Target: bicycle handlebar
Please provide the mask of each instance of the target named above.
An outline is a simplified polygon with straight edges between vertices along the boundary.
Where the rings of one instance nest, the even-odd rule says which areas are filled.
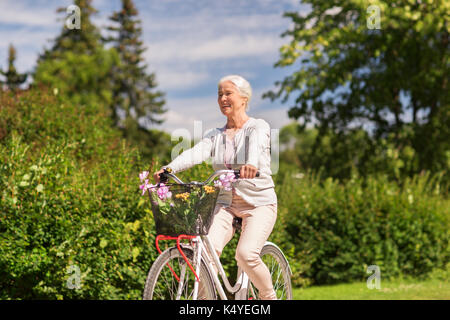
[[[206,185],[210,183],[213,179],[220,175],[230,173],[234,173],[236,179],[240,179],[240,170],[218,170],[211,175],[205,181],[201,182],[194,181],[190,182],[191,184]],[[175,174],[170,172],[165,169],[164,168],[164,172],[159,174],[160,179],[159,183],[163,183],[167,182],[169,178],[171,178],[176,182],[179,184],[185,184],[182,180],[178,178]],[[260,173],[259,170],[256,174],[256,178],[260,176]]]

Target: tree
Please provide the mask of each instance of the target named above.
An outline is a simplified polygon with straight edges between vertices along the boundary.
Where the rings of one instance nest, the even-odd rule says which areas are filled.
[[[8,54],[8,70],[4,71],[0,69],[0,73],[6,80],[0,80],[0,84],[4,84],[10,90],[16,90],[25,82],[27,78],[27,74],[22,74],[18,73],[15,67],[14,63],[16,59],[16,51],[13,45],[10,43]]]
[[[81,24],[79,29],[71,29],[64,25],[60,34],[53,42],[51,49],[45,49],[44,53],[40,56],[33,76],[35,84],[42,84],[56,88],[63,94],[70,98],[76,104],[84,104],[101,103],[108,107],[112,100],[112,85],[110,80],[113,72],[113,66],[120,62],[114,49],[106,50],[103,46],[100,33],[96,26],[91,22],[91,16],[97,12],[91,5],[92,0],[74,0],[75,5],[80,9]],[[58,12],[66,12],[62,7]]]
[[[99,30],[91,21],[91,17],[98,12],[92,5],[92,0],[74,0],[74,4],[80,9],[80,28],[68,28],[65,24],[59,36],[54,41],[51,49],[46,49],[43,54],[39,57],[38,62],[54,58],[58,58],[59,54],[69,51],[75,54],[95,54],[101,44],[101,35]],[[66,8],[58,8],[57,12],[66,14]]]
[[[427,169],[435,171],[448,170],[450,162],[450,118],[448,78],[450,65],[449,54],[449,4],[443,0],[431,1],[396,0],[386,1],[343,1],[307,0],[301,2],[311,4],[311,11],[305,15],[295,12],[284,13],[293,21],[293,27],[282,35],[292,37],[290,43],[280,47],[281,56],[275,67],[297,66],[297,71],[276,83],[277,89],[266,93],[265,97],[287,101],[295,94],[295,103],[289,110],[289,117],[303,120],[303,127],[315,121],[320,135],[326,135],[329,129],[336,133],[345,133],[364,128],[369,131],[374,139],[374,148],[378,139],[393,136],[397,150],[407,147],[413,148],[419,160],[419,169]],[[379,29],[370,29],[375,26],[379,11]]]
[[[104,40],[112,44],[119,54],[120,64],[116,66],[113,75],[113,93],[112,114],[113,120],[123,131],[125,138],[137,144],[145,155],[150,155],[154,153],[154,147],[162,142],[161,135],[154,131],[149,129],[149,125],[162,123],[158,116],[166,112],[163,107],[165,103],[162,92],[156,90],[157,85],[155,74],[147,72],[147,66],[142,55],[146,49],[141,39],[142,34],[141,21],[137,18],[138,12],[132,0],[122,0],[122,7],[120,11],[113,13],[110,19],[114,24],[107,29],[113,34]]]

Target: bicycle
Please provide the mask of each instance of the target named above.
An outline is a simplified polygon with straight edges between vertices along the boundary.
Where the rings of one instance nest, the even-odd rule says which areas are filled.
[[[164,229],[159,211],[152,207],[158,233],[165,231],[172,234],[158,234],[155,240],[156,248],[160,254],[151,267],[146,280],[143,296],[143,300],[216,300],[218,294],[221,299],[227,300],[227,296],[218,276],[219,274],[226,289],[230,294],[234,294],[236,300],[258,299],[258,291],[252,284],[245,272],[243,272],[239,266],[235,286],[231,285],[218,256],[207,234],[211,223],[217,195],[216,193],[207,204],[201,203],[202,207],[198,211],[208,206],[206,214],[195,212],[195,228],[188,228],[188,232],[180,234],[180,230],[174,233],[170,226]],[[261,251],[260,255],[263,261],[267,266],[272,276],[274,289],[279,300],[292,300],[291,270],[287,259],[279,247],[273,243],[266,241]],[[209,185],[211,181],[222,174],[233,173],[236,179],[239,179],[239,170],[218,170],[203,182],[192,181],[186,184],[174,174],[166,170],[160,175],[161,181],[158,186],[170,177],[180,186],[185,186],[189,191],[193,188]],[[176,245],[168,248],[162,252],[158,243],[163,240],[176,240]],[[233,225],[236,229],[240,229],[238,217],[234,219]],[[214,262],[218,271],[217,275],[212,262]],[[189,239],[188,243],[180,242]]]

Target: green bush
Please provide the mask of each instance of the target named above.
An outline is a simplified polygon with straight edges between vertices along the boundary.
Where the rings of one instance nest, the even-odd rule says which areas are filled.
[[[0,201],[0,299],[53,299],[72,298],[95,299],[140,299],[147,272],[155,258],[153,218],[144,198],[140,198],[138,173],[142,167],[138,152],[127,147],[120,138],[120,134],[112,129],[104,109],[99,105],[75,106],[43,89],[14,95],[4,93],[0,94],[0,114],[2,134],[0,142],[0,186],[2,191]],[[79,289],[73,289],[75,270],[72,265],[80,271],[81,280]]]
[[[284,250],[289,253],[294,271],[294,283],[299,284],[328,284],[367,279],[366,269],[370,265],[379,265],[383,277],[394,277],[402,274],[417,277],[424,277],[436,268],[444,268],[450,257],[449,251],[450,203],[440,193],[438,180],[426,174],[405,180],[402,187],[393,182],[389,182],[387,176],[369,177],[365,179],[355,176],[343,185],[330,178],[321,183],[317,175],[309,174],[302,176],[286,170],[278,176],[276,185],[279,204],[279,219],[273,236],[281,243]]]

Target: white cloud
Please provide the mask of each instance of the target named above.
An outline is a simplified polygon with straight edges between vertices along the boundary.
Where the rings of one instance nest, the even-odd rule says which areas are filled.
[[[164,91],[168,90],[187,89],[200,85],[206,82],[209,78],[209,73],[205,72],[189,70],[181,70],[165,68],[162,68],[151,72],[155,72],[158,85],[158,89],[159,88]]]
[[[32,6],[27,6],[25,3],[17,1],[8,1],[2,0],[0,3],[0,21],[5,24],[9,23],[12,24],[19,24],[23,26],[46,27],[50,27],[55,25],[56,21],[56,10],[54,7],[34,5]]]
[[[194,122],[198,121],[202,122],[203,131],[223,125],[225,122],[224,117],[221,113],[217,104],[216,97],[214,96],[206,96],[208,97],[190,98],[168,98],[166,107],[171,110],[166,113],[164,117],[166,121],[161,125],[161,129],[163,129],[169,133],[176,129],[184,128],[193,133]]]
[[[225,59],[239,58],[239,59],[252,57],[261,59],[276,55],[279,47],[283,42],[278,38],[270,37],[263,35],[249,35],[245,36],[235,34],[209,39],[200,39],[181,41],[177,38],[150,44],[146,58],[153,63],[170,63],[174,61],[182,60],[186,62],[198,62]]]
[[[195,60],[218,59],[240,58],[255,57],[265,57],[274,53],[276,53],[281,41],[277,38],[271,37],[263,34],[247,35],[243,36],[235,34],[214,39],[193,48],[189,54],[188,58]]]
[[[273,106],[272,108],[268,109],[259,110],[255,110],[252,116],[256,118],[261,118],[268,122],[272,130],[273,129],[280,129],[292,121],[292,119],[289,119],[287,112],[289,108],[286,106],[281,107]]]
[[[187,16],[173,16],[155,17],[149,12],[143,12],[143,27],[147,30],[145,41],[148,47],[147,58],[153,63],[168,63],[176,59],[182,59],[189,62],[199,62],[208,60],[240,58],[273,56],[283,42],[279,37],[281,32],[285,30],[288,22],[280,13],[258,14],[245,14],[225,16],[221,16],[213,9],[206,8]]]

